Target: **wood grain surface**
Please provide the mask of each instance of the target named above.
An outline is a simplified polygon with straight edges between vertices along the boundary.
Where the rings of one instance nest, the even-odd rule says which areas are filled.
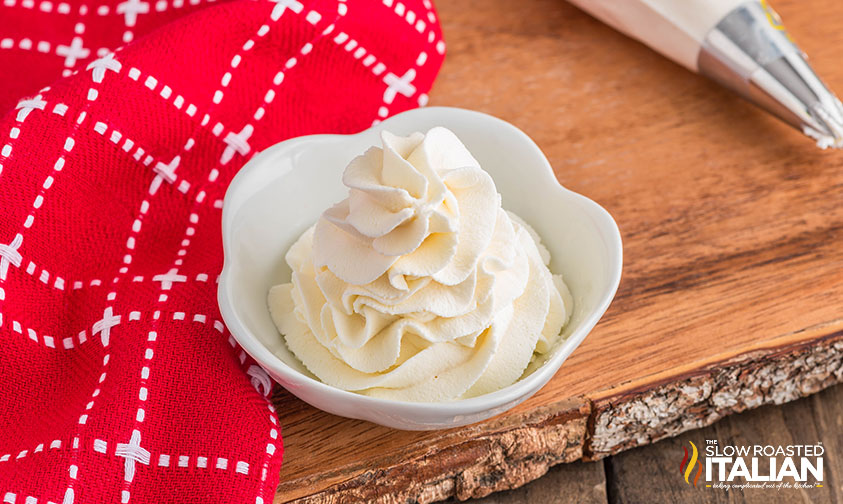
[[[437,3],[448,46],[446,62],[431,95],[431,104],[470,108],[493,114],[521,127],[545,151],[562,185],[598,201],[616,218],[624,241],[624,273],[617,296],[603,320],[543,390],[514,410],[484,424],[438,433],[401,432],[321,413],[281,391],[274,397],[284,429],[285,459],[276,501],[332,502],[362,500],[430,502],[453,495],[463,499],[521,485],[557,463],[602,456],[708,424],[729,413],[764,404],[795,399],[843,379],[843,153],[818,150],[810,140],[747,103],[599,23],[562,0],[450,0]],[[833,87],[843,91],[843,3],[830,0],[780,0],[773,3],[820,75]]]
[[[561,464],[539,479],[517,489],[470,501],[469,504],[608,504],[678,502],[691,504],[714,503],[732,504],[843,503],[843,459],[840,455],[843,444],[843,385],[838,385],[812,396],[779,406],[768,405],[744,414],[731,416],[711,426],[607,458],[602,462]],[[686,485],[678,469],[678,464],[689,441],[703,447],[706,440],[716,440],[721,444],[748,445],[759,443],[766,445],[814,444],[822,443],[826,451],[823,457],[823,486],[807,489],[740,489],[724,490]]]
[[[643,448],[622,453],[605,460],[608,503],[662,502],[744,504],[787,504],[796,502],[838,504],[843,502],[843,460],[841,456],[843,445],[843,386],[837,386],[812,396],[779,407],[766,406],[753,411],[727,418],[707,428],[687,433]],[[690,441],[702,447],[708,439],[717,440],[720,444],[749,445],[760,444],[777,446],[781,445],[822,443],[825,449],[824,460],[824,479],[822,488],[769,490],[763,489],[727,490],[688,486],[679,475],[677,459],[681,461],[682,448]],[[759,458],[759,471],[769,470],[769,461]],[[539,499],[532,504],[547,504]]]
[[[551,469],[538,480],[517,489],[496,493],[484,498],[469,500],[469,504],[607,504],[608,500],[606,474],[603,462],[575,462],[568,464],[562,464]],[[453,498],[446,502],[452,503],[460,502]]]

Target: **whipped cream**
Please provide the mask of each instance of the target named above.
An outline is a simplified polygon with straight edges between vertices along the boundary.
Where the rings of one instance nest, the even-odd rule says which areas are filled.
[[[288,251],[285,258],[292,270],[292,282],[271,287],[268,298],[269,311],[288,347],[312,374],[331,386],[372,396],[408,401],[438,402],[467,398],[495,391],[518,381],[535,355],[547,352],[557,340],[571,310],[571,297],[561,277],[548,271],[550,256],[535,232],[518,217],[503,210],[494,182],[451,131],[439,127],[405,137],[382,132],[382,148],[373,147],[350,162],[342,177],[349,190],[349,197],[323,213],[315,225],[308,229]]]

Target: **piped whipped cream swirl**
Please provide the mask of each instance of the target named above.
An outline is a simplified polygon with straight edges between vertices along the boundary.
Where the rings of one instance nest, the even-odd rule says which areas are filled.
[[[289,250],[285,258],[292,270],[292,281],[272,288],[267,299],[272,317],[289,348],[311,373],[328,385],[368,395],[406,401],[438,402],[467,398],[498,390],[519,380],[535,354],[546,353],[556,341],[570,314],[571,298],[560,276],[552,275],[547,266],[551,257],[534,231],[518,217],[503,210],[494,182],[451,131],[439,127],[405,137],[382,133],[382,148],[373,147],[353,160],[344,171],[343,182],[349,189],[349,197],[326,211]]]

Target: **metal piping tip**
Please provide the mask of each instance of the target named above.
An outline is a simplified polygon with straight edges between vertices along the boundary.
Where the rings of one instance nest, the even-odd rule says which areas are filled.
[[[785,121],[815,140],[820,148],[843,148],[843,104],[825,85],[809,65],[804,54],[794,43],[781,24],[779,18],[766,2],[748,1],[735,9],[725,17],[706,35],[698,61],[700,72],[736,92]]]
[[[834,97],[831,105],[819,102],[813,107],[813,114],[824,127],[824,131],[818,131],[810,126],[805,125],[803,130],[806,135],[816,140],[818,147],[825,149],[829,147],[836,148],[843,148],[843,105],[840,100]]]

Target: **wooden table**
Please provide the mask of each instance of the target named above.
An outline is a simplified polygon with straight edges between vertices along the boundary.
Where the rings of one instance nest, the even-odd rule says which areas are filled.
[[[609,457],[597,462],[579,462],[559,465],[537,480],[514,490],[494,494],[482,499],[472,500],[467,504],[606,504],[679,502],[685,504],[709,503],[740,504],[843,503],[843,460],[840,456],[843,443],[840,427],[843,423],[843,385],[838,385],[814,395],[779,406],[769,405],[741,414],[728,417],[707,428],[696,430],[650,445]],[[744,445],[762,444],[767,445],[814,444],[822,442],[825,449],[823,486],[806,489],[733,489],[729,491],[701,486],[697,488],[686,484],[678,468],[685,447],[691,442],[702,447],[707,440]],[[761,470],[768,470],[762,458],[759,466]]]
[[[619,293],[602,321],[543,391],[510,412],[480,424],[444,432],[400,432],[319,412],[280,390],[276,395],[287,453],[275,502],[406,501],[429,502],[453,496],[463,499],[522,485],[559,463],[598,458],[709,424],[728,414],[767,403],[791,401],[843,380],[843,153],[820,151],[807,139],[747,103],[608,28],[561,0],[443,0],[438,3],[449,51],[430,103],[482,110],[512,122],[532,136],[548,156],[562,184],[603,204],[617,220],[624,240],[625,266]],[[780,0],[775,3],[797,41],[811,55],[813,66],[831,85],[843,91],[843,3],[831,0]]]

